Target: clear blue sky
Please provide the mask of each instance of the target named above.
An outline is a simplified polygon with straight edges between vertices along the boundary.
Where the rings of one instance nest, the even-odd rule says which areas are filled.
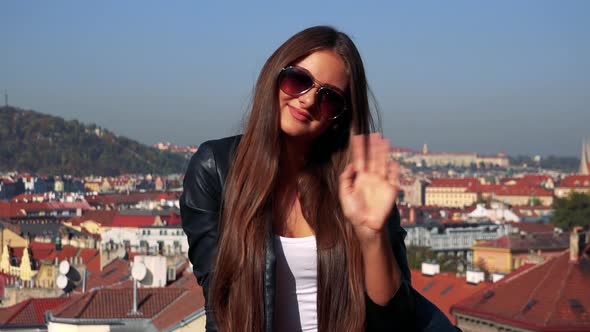
[[[161,140],[186,145],[239,132],[255,80],[262,65],[275,48],[294,33],[311,25],[326,24],[335,26],[351,36],[361,51],[369,79],[382,113],[384,134],[399,146],[419,148],[427,142],[431,151],[527,154],[579,156],[583,137],[590,133],[590,1],[366,1],[292,1],[280,6],[274,2],[170,1],[7,1],[0,2],[0,90],[8,89],[9,104],[99,125],[150,145]]]

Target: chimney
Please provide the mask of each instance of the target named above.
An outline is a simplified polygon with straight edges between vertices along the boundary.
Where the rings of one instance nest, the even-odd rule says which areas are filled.
[[[576,263],[578,262],[584,248],[589,241],[588,237],[589,234],[583,232],[583,228],[579,226],[575,226],[570,234],[570,263]]]
[[[433,276],[440,273],[440,266],[438,263],[434,262],[428,262],[428,261],[422,263],[421,268],[422,275],[427,276]]]
[[[483,271],[475,270],[468,270],[466,274],[466,280],[468,284],[478,285],[481,282],[485,281],[485,275]]]

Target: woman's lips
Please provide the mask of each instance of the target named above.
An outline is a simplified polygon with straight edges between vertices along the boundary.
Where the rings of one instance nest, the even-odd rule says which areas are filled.
[[[290,105],[287,105],[290,113],[294,118],[300,121],[304,122],[308,122],[312,121],[312,119],[310,115],[306,112],[298,109]]]

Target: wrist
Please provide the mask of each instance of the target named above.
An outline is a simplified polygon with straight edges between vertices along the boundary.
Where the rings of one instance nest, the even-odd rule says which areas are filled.
[[[379,231],[369,230],[371,231],[364,230],[361,232],[357,232],[357,237],[359,240],[360,246],[363,254],[374,252],[383,248],[390,248],[389,239],[387,229],[384,229]]]

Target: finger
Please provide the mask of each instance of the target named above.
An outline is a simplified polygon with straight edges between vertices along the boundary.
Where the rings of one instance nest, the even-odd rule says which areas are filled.
[[[367,147],[367,162],[366,169],[370,172],[376,172],[378,167],[378,157],[380,141],[380,135],[377,133],[373,133],[369,135]]]
[[[355,135],[351,137],[352,157],[352,161],[354,165],[354,169],[357,171],[365,171],[365,135]]]
[[[387,178],[389,183],[393,186],[399,189],[400,185],[400,176],[401,168],[400,164],[396,161],[391,161],[388,168]]]
[[[377,156],[377,166],[376,171],[379,175],[383,177],[387,177],[388,168],[391,161],[389,154],[390,145],[389,140],[385,139],[381,139],[379,146],[379,150]]]
[[[339,191],[341,194],[349,192],[353,189],[354,178],[355,174],[354,164],[350,163],[345,167],[343,171],[339,177]]]

